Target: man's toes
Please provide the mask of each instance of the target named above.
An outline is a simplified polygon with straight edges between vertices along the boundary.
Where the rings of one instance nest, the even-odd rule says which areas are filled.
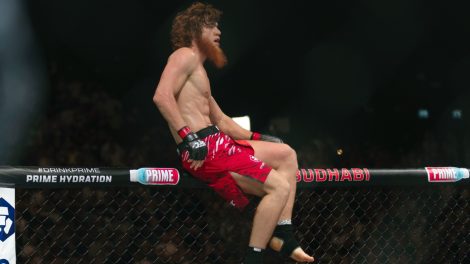
[[[292,252],[291,257],[293,259],[296,261],[301,262],[313,262],[314,260],[314,258],[306,254],[302,249],[303,248],[298,247]]]

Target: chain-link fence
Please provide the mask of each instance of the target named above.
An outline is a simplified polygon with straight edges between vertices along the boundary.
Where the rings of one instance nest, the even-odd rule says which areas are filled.
[[[82,189],[17,189],[16,217],[17,231],[17,254],[19,263],[228,263],[240,263],[246,248],[254,209],[249,209],[242,213],[226,204],[208,189],[145,188],[132,186],[128,188]],[[297,227],[297,236],[305,250],[314,255],[318,263],[470,263],[470,222],[469,189],[464,186],[434,185],[421,187],[316,188],[299,190],[297,198],[294,222]],[[281,259],[277,253],[268,251],[266,263],[291,263],[286,259]]]

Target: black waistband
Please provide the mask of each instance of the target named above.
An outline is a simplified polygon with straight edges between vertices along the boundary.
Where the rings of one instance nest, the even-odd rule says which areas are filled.
[[[219,129],[214,125],[207,127],[200,130],[196,132],[197,136],[201,139],[202,139],[210,135],[215,134],[219,132]]]
[[[219,132],[219,129],[214,125],[207,127],[200,130],[196,132],[197,136],[201,139],[203,139],[208,136],[215,134]],[[183,151],[184,149],[184,142],[182,142],[178,144],[177,147],[179,151]]]

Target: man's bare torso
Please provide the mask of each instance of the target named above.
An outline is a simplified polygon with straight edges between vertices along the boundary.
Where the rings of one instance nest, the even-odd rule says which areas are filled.
[[[206,71],[201,63],[199,63],[192,73],[191,72],[177,95],[176,94],[176,99],[179,110],[183,118],[187,123],[187,124],[193,131],[197,131],[211,125],[210,114],[210,108],[209,99],[211,95],[210,84]],[[178,136],[177,131],[171,130],[171,132],[176,142],[181,142],[181,138]]]

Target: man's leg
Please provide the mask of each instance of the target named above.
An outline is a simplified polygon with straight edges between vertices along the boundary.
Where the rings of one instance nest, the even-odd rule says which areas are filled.
[[[279,218],[285,206],[289,196],[289,184],[276,170],[272,169],[263,184],[248,177],[232,172],[231,171],[232,176],[240,187],[244,192],[262,197],[262,198],[257,207],[253,221],[248,250],[246,254],[244,264],[258,264],[262,263],[263,256],[262,252],[267,246],[272,237],[273,232],[277,224]]]
[[[278,222],[291,222],[296,193],[296,175],[298,168],[297,156],[294,150],[285,144],[281,144],[261,141],[250,141],[250,145],[254,148],[256,157],[269,165],[277,171],[280,175],[286,179],[290,187],[289,196],[285,206],[284,207],[278,220]],[[301,248],[297,248],[291,256],[294,260],[301,261],[313,261],[313,258],[305,253]],[[278,238],[274,237],[270,240],[270,245],[274,250],[279,251],[283,245],[283,241]]]
[[[250,144],[253,148],[255,152],[255,157],[263,161],[274,169],[289,183],[290,189],[289,196],[280,216],[279,221],[286,220],[290,220],[292,217],[293,208],[296,192],[296,173],[298,169],[296,152],[286,144],[282,144],[260,141],[250,141]]]
[[[261,201],[257,207],[254,218],[252,232],[250,238],[249,246],[262,249],[265,249],[272,236],[273,231],[277,224],[279,218],[285,206],[289,196],[289,184],[274,168],[269,174],[264,184],[263,184],[248,177],[231,172],[232,176],[240,187],[244,192],[262,197]]]

